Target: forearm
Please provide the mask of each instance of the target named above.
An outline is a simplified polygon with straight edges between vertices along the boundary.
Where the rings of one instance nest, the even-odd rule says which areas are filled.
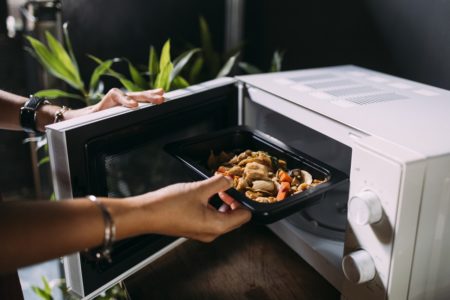
[[[0,90],[0,129],[18,130],[22,130],[20,123],[20,109],[25,103],[28,99],[24,97],[10,93]],[[36,119],[36,128],[40,131],[44,131],[46,125],[53,123],[55,113],[61,108],[55,105],[43,105],[37,110]]]
[[[19,113],[20,109],[27,100],[27,98],[16,95],[0,90],[0,129],[20,130],[21,128],[19,118]]]
[[[66,111],[63,116],[63,120],[67,120],[73,118],[120,105],[132,108],[138,107],[138,102],[158,104],[164,102],[163,89],[158,89],[139,92],[134,92],[125,94],[117,88],[113,88],[103,97],[101,101],[94,105],[80,109]],[[26,102],[27,98],[13,94],[0,90],[0,129],[21,130],[20,121],[20,109]],[[43,132],[46,126],[54,122],[56,113],[62,108],[58,106],[49,104],[39,106],[36,112],[36,130]]]
[[[61,256],[103,244],[105,226],[100,209],[91,201],[83,199],[69,201],[53,202],[41,202],[7,203],[0,205],[0,239],[1,243],[0,252],[0,273],[11,271],[19,267]],[[110,212],[116,227],[116,238],[119,239],[140,234],[144,232],[141,225],[140,217],[139,201],[110,199],[100,199]]]

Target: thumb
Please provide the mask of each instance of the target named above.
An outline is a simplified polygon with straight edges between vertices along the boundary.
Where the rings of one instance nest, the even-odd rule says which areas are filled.
[[[210,178],[202,181],[200,181],[200,187],[207,197],[210,197],[215,194],[222,191],[229,189],[232,185],[233,183],[231,179],[221,175],[217,175],[215,176]]]

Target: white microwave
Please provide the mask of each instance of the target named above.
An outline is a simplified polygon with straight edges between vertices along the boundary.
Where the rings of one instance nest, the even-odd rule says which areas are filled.
[[[323,201],[267,226],[341,292],[343,299],[445,299],[450,292],[450,263],[446,258],[450,248],[450,92],[355,66],[332,67],[218,79],[184,89],[167,93],[167,103],[156,106],[145,104],[134,110],[119,107],[48,126],[47,131],[55,192],[58,199],[68,199],[93,194],[117,197],[142,193],[178,181],[191,180],[190,174],[184,171],[183,166],[163,150],[164,145],[173,141],[238,125],[244,125],[254,128],[339,170],[350,177],[349,183],[327,193]],[[149,235],[118,242],[115,246],[112,264],[92,262],[81,252],[64,258],[66,283],[73,292],[89,300],[106,288],[134,273],[184,241],[176,238]],[[163,173],[177,168],[169,177]]]

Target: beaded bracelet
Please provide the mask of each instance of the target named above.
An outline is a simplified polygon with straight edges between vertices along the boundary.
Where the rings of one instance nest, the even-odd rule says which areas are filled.
[[[86,197],[100,208],[104,222],[105,226],[103,247],[100,251],[96,253],[96,258],[99,260],[104,259],[111,263],[112,259],[111,260],[112,245],[115,240],[116,230],[115,224],[111,215],[106,206],[98,200],[96,196],[90,195]]]

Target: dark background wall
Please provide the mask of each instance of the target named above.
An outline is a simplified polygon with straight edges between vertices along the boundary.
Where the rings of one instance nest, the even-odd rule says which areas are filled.
[[[244,59],[267,70],[274,49],[285,50],[284,70],[342,64],[356,64],[445,88],[450,88],[450,0],[307,0],[302,1],[286,0],[245,0]],[[77,53],[94,53],[104,58],[126,56],[142,63],[147,59],[148,47],[151,43],[159,48],[167,37],[172,37],[178,50],[188,43],[199,45],[198,15],[204,15],[210,25],[217,49],[223,48],[224,32],[224,1],[193,0],[187,1],[121,0],[63,0],[64,19],[69,21]],[[88,65],[88,60],[81,56],[82,61]]]
[[[450,89],[450,1],[446,0],[353,0],[343,1],[321,0],[298,1],[280,0],[275,1],[263,0],[247,0],[246,33],[248,45],[247,56],[259,63],[267,62],[272,51],[277,48],[286,50],[285,68],[290,69],[341,64],[355,64],[383,71],[418,81]]]

